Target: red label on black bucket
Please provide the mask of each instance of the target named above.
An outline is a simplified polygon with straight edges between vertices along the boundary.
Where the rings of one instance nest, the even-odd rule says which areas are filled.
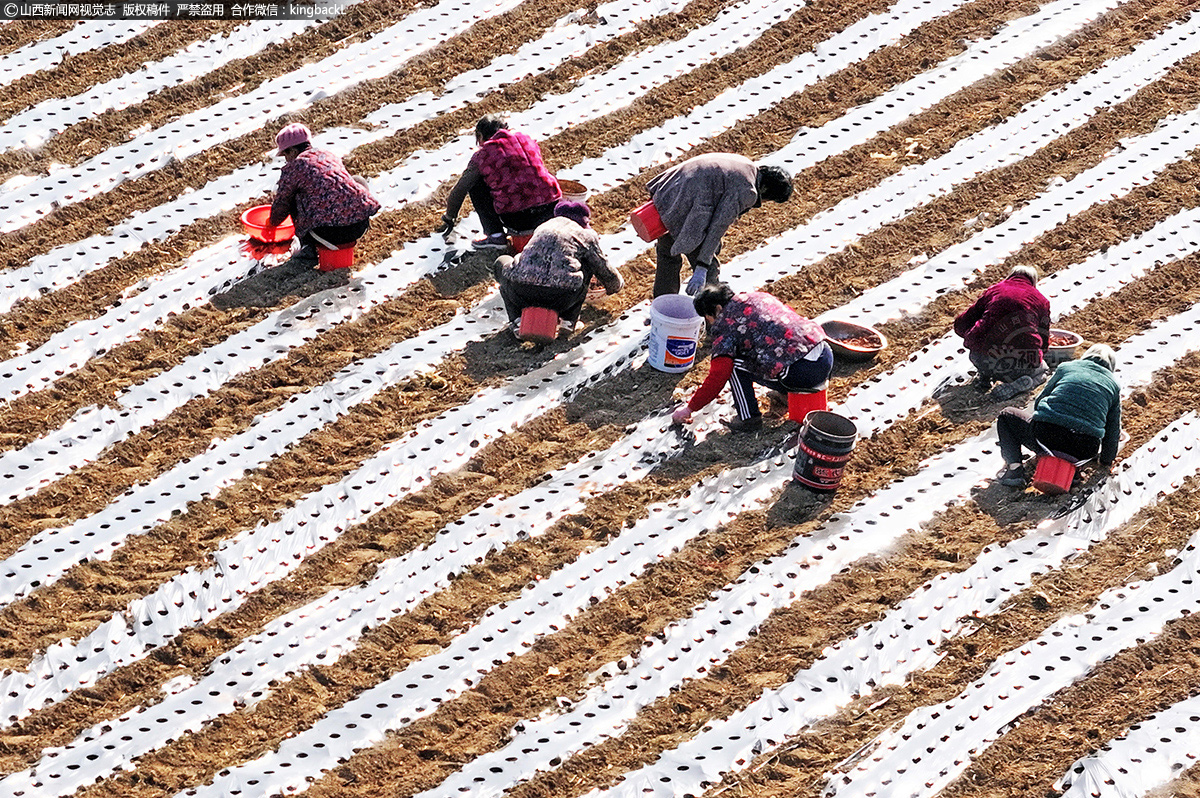
[[[835,491],[840,485],[844,470],[856,442],[857,428],[849,419],[828,411],[811,411],[807,416],[801,430],[794,470],[794,480],[816,491]]]

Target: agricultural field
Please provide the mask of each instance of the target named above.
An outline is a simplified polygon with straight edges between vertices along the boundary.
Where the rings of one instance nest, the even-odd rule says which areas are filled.
[[[962,797],[1200,795],[1200,590],[1200,490],[1200,195],[1200,3],[1165,0],[587,0],[360,0],[331,22],[0,23],[0,669],[0,796],[247,796],[934,796]],[[670,411],[704,379],[707,347],[691,371],[665,374],[646,364],[653,251],[627,223],[653,175],[708,151],[734,151],[793,172],[794,198],[746,213],[723,239],[722,274],[736,290],[767,289],[807,316],[875,325],[890,343],[873,361],[837,363],[828,398],[860,433],[839,491],[816,494],[792,480],[798,424],[776,416],[754,434],[728,431],[728,392],[686,428],[670,426]],[[971,388],[971,365],[950,329],[953,318],[1015,265],[1036,265],[1057,326],[1116,349],[1126,437],[1114,474],[1086,467],[1065,497],[1001,487],[993,420],[1003,406]],[[588,187],[594,225],[627,287],[585,308],[581,329],[544,347],[513,340],[470,212],[447,241],[435,233],[449,188],[471,155],[475,120],[496,111],[539,141],[551,169]],[[238,213],[268,200],[278,175],[274,134],[297,120],[368,182],[383,208],[356,249],[353,270],[283,277],[249,251]]]

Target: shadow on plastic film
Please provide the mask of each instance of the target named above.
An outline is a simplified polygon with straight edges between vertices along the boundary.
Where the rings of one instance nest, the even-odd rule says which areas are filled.
[[[997,399],[987,392],[976,387],[973,381],[960,374],[952,374],[932,394],[933,401],[937,403],[944,418],[957,425],[978,421],[993,422],[1001,410],[1009,406],[1026,407],[1040,391],[1040,386],[1005,399]]]
[[[238,308],[264,308],[277,306],[290,296],[305,298],[326,290],[342,287],[350,283],[352,270],[348,268],[321,271],[310,263],[292,258],[277,266],[263,270],[239,282],[223,293],[215,295],[211,301],[214,307],[223,310]]]
[[[783,488],[778,498],[767,511],[767,523],[772,526],[790,526],[812,521],[827,512],[836,494],[832,492],[817,492],[794,481],[789,481]]]
[[[699,479],[701,475],[715,471],[729,472],[771,459],[787,447],[792,438],[792,424],[767,422],[762,428],[753,432],[735,432],[718,425],[699,443],[685,446],[683,452],[659,466],[656,474],[664,479],[674,480]],[[666,433],[690,435],[688,426],[677,427],[671,426]]]
[[[452,298],[477,285],[490,285],[493,281],[492,267],[499,253],[495,251],[483,251],[448,249],[443,255],[441,263],[436,271],[427,278],[441,297]]]
[[[674,393],[682,375],[661,372],[644,363],[637,368],[624,370],[581,392],[564,410],[570,423],[584,423],[594,430],[609,424],[625,426],[639,422],[657,410],[674,407]]]
[[[1057,496],[1044,495],[1031,487],[1019,488],[1000,485],[997,480],[990,480],[984,486],[976,488],[971,495],[980,511],[989,516],[1001,527],[1017,524],[1025,526],[1035,526],[1042,521],[1064,515],[1078,500],[1081,504],[1094,486],[1084,487],[1077,484],[1071,493]],[[998,455],[995,459],[997,472],[1003,466]],[[1032,464],[1027,467],[1032,474]]]
[[[519,326],[519,322],[503,329],[481,340],[469,342],[462,350],[465,373],[479,382],[496,378],[508,378],[521,375],[548,362],[558,355],[579,345],[588,334],[612,322],[615,318],[612,314],[585,304],[575,330],[568,334],[562,334],[554,341],[546,344],[521,341],[514,335],[514,328]],[[672,375],[673,383],[679,375]],[[492,280],[489,272],[487,280]]]

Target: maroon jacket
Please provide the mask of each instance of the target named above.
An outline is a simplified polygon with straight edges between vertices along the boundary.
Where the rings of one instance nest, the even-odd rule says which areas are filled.
[[[515,213],[557,201],[563,196],[556,179],[545,167],[538,144],[529,136],[520,132],[502,129],[481,145],[471,158],[471,164],[476,167],[492,194],[496,213]]]
[[[1048,300],[1025,275],[1011,275],[988,288],[973,305],[957,317],[954,323],[954,331],[963,338],[965,347],[974,354],[998,357],[1017,356],[1030,368],[1042,363],[1042,356],[1049,344],[1050,314]]]

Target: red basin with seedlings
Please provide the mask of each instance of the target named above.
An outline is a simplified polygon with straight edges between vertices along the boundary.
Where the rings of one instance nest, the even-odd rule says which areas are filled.
[[[1076,349],[1082,342],[1082,337],[1074,332],[1051,328],[1049,346],[1044,355],[1044,360],[1047,365],[1055,366],[1074,358]]]

